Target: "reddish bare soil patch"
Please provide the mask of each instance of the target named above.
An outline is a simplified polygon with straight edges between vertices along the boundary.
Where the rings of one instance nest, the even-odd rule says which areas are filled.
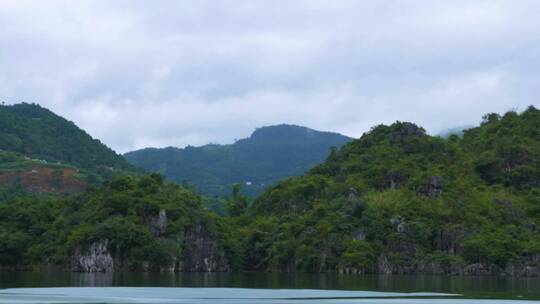
[[[87,187],[87,183],[75,177],[77,170],[72,168],[56,169],[48,167],[35,167],[27,170],[17,170],[0,173],[0,184],[11,184],[18,183],[29,192],[36,193],[44,193],[57,194],[79,192],[84,191]]]

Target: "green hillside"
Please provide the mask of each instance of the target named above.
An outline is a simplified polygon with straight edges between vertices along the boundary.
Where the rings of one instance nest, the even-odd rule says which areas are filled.
[[[315,165],[321,162],[329,152],[331,147],[339,147],[352,139],[339,134],[316,131],[308,128],[291,125],[278,125],[256,129],[249,138],[240,140],[230,145],[207,145],[200,147],[187,147],[183,149],[169,147],[162,149],[151,148],[130,152],[125,154],[126,159],[134,165],[141,167],[150,172],[158,172],[166,176],[169,180],[192,185],[202,194],[213,196],[224,196],[230,194],[233,183],[239,183],[243,185],[242,189],[246,194],[253,195],[259,193],[275,182],[290,176],[302,174]]]
[[[0,149],[18,153],[24,156],[49,162],[59,162],[71,164],[77,167],[95,169],[99,168],[120,169],[133,169],[121,156],[117,154],[98,140],[94,139],[84,131],[79,128],[73,123],[36,104],[21,103],[13,105],[0,105]]]
[[[102,185],[78,196],[64,199],[37,197],[20,198],[0,204],[0,269],[23,270],[42,265],[55,266],[65,270],[95,272],[114,271],[186,271],[191,272],[214,271],[227,271],[236,266],[230,233],[224,221],[203,208],[198,195],[177,185],[164,182],[161,176],[151,175],[142,177],[116,177]]]
[[[88,185],[99,184],[117,174],[124,174],[128,172],[137,172],[138,170],[127,162],[123,157],[93,138],[73,123],[36,104],[21,103],[13,105],[0,105],[0,201],[23,195],[60,195],[77,193],[85,190]]]
[[[509,112],[501,116],[494,114],[486,115],[480,126],[465,130],[463,136],[433,137],[413,123],[397,122],[389,126],[380,125],[328,155],[326,160],[302,176],[288,178],[267,189],[249,206],[237,186],[227,204],[230,216],[221,218],[204,207],[204,199],[187,188],[166,181],[158,174],[143,176],[117,176],[76,196],[65,197],[13,197],[0,204],[0,269],[25,269],[48,265],[74,271],[186,271],[193,272],[222,271],[338,272],[357,273],[540,276],[540,110],[531,107],[521,113]],[[2,157],[19,157],[7,153]]]
[[[389,126],[380,125],[328,156],[327,160],[314,168],[306,176],[289,178],[269,189],[258,198],[245,219],[246,263],[248,269],[290,271],[328,271],[398,273],[495,274],[524,275],[525,269],[539,269],[540,237],[540,111],[533,106],[522,113],[508,112],[502,116],[491,114],[485,116],[481,126],[466,130],[462,138],[455,136],[444,139],[427,135],[423,129],[411,123],[398,122]]]

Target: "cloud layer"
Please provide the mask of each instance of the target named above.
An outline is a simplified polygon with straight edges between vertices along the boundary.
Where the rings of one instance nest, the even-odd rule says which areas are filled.
[[[120,152],[148,146],[175,146],[196,145],[212,142],[226,143],[248,135],[255,127],[279,123],[293,123],[358,137],[375,124],[404,120],[417,122],[433,133],[449,127],[476,123],[485,112],[501,112],[540,104],[540,2],[532,0],[425,1],[355,0],[256,1],[242,0],[220,1],[80,1],[1,0],[0,9],[0,99],[10,103],[23,101],[39,103],[72,120],[91,134]]]

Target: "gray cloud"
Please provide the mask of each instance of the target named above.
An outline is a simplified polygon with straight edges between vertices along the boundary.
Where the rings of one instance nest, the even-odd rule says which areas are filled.
[[[538,89],[540,85],[540,19],[540,1],[484,1],[342,1],[338,0],[318,1],[118,1],[2,0],[0,8],[0,98],[9,102],[29,101],[39,103],[72,120],[94,136],[121,152],[148,146],[180,146],[218,142],[225,143],[248,135],[255,127],[283,122],[300,124],[319,129],[337,131],[357,138],[375,124],[403,120],[415,121],[434,133],[448,127],[477,123],[483,113],[525,108],[529,104],[539,105]]]

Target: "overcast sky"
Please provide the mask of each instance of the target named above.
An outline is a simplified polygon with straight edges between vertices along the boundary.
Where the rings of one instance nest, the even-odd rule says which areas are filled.
[[[399,120],[416,122],[434,134],[445,128],[477,123],[484,113],[526,109],[526,105],[540,106],[540,0],[437,1],[332,0],[210,1],[150,1],[0,0],[0,99],[8,103],[36,102],[73,121],[92,135],[120,152],[145,147],[200,145],[210,142],[227,143],[249,135],[255,127],[281,123],[292,123],[358,137],[374,125]]]

